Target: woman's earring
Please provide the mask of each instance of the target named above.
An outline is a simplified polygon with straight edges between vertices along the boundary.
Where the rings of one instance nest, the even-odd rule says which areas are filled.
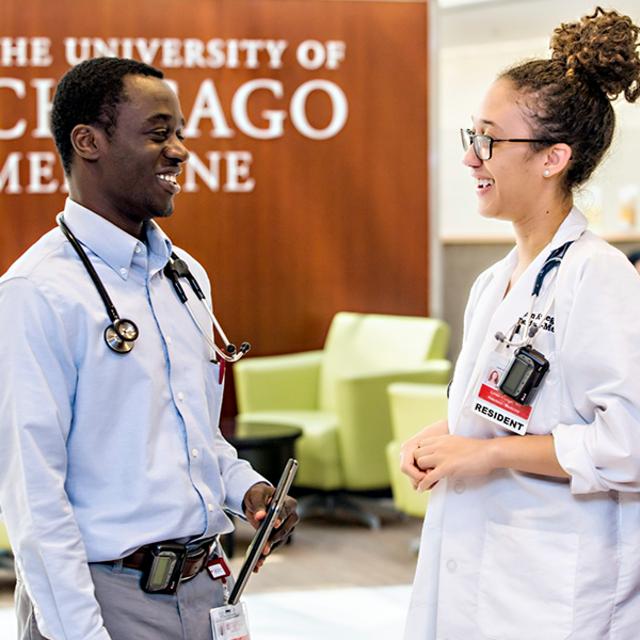
[[[549,177],[550,173],[551,172],[547,169],[545,169],[543,173],[543,174],[545,177]]]

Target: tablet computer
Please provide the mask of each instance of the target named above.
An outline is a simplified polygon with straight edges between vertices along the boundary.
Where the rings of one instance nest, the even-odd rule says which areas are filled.
[[[286,498],[296,473],[299,462],[291,457],[287,463],[268,507],[266,516],[260,524],[250,544],[236,581],[230,595],[228,604],[233,605],[237,604],[244,589],[261,555],[275,524],[281,513]]]

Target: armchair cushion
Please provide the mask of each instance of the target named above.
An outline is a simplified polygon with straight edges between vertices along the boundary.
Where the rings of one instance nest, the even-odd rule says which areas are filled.
[[[337,416],[331,412],[309,411],[271,411],[267,412],[246,412],[237,417],[237,433],[241,438],[243,434],[243,424],[254,423],[289,425],[302,428],[303,433],[295,442],[294,448],[296,457],[304,462],[298,469],[295,481],[295,486],[318,488],[325,491],[335,490],[343,487],[344,483],[338,440]]]
[[[246,359],[234,364],[234,378],[238,400],[243,412],[279,410],[314,410],[318,408],[318,393],[320,369],[323,356],[322,350],[301,353]]]

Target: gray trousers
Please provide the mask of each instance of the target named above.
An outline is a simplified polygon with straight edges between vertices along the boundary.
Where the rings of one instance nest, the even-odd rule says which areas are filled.
[[[153,595],[143,592],[140,586],[140,571],[121,567],[121,562],[113,566],[95,564],[90,566],[97,599],[101,608],[105,626],[113,640],[213,640],[209,614],[210,609],[223,604],[224,594],[221,580],[212,581],[206,569],[191,580],[181,584],[176,595]],[[18,640],[49,640],[38,631],[32,604],[19,574],[15,594],[18,623]]]

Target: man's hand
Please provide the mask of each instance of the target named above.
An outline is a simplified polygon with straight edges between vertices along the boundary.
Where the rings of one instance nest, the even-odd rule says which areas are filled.
[[[297,512],[297,500],[287,495],[280,517],[276,520],[274,528],[254,571],[257,572],[264,562],[265,558],[274,550],[286,541],[293,531],[299,519]],[[243,502],[244,512],[249,522],[256,530],[266,516],[268,507],[275,492],[275,488],[265,483],[258,483],[249,488],[244,497]]]

